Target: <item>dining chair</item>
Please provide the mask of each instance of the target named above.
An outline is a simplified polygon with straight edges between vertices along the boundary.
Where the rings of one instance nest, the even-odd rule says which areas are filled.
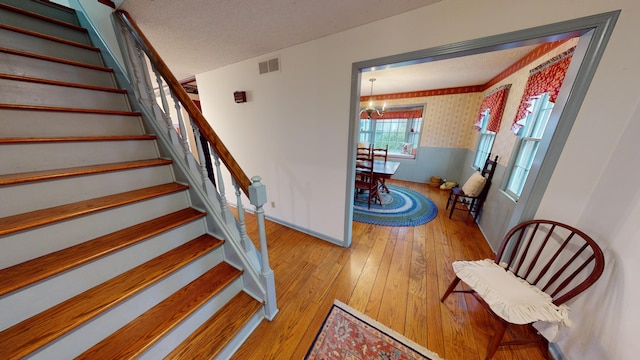
[[[388,155],[388,144],[383,148],[377,148],[373,147],[371,151],[373,160],[378,160],[383,161],[386,163]],[[383,177],[378,177],[377,180],[380,187],[379,191],[384,191],[389,194],[389,190],[387,187],[385,181],[387,180]]]
[[[372,156],[374,159],[380,160],[387,161],[388,153],[388,144],[383,148],[378,148],[372,147]]]
[[[358,161],[362,161],[371,160],[372,157],[373,145],[365,142],[360,142],[362,143],[358,143],[358,145],[356,155],[356,160]]]
[[[358,162],[368,161],[372,161],[372,158],[373,144],[369,144],[368,142],[359,142],[358,145],[356,155],[356,164],[358,164]],[[364,175],[360,175],[361,178]]]
[[[372,200],[377,200],[381,205],[381,201],[378,190],[378,184],[373,172],[373,162],[370,158],[369,160],[357,160],[356,164],[355,193],[355,198],[357,201],[358,195],[366,193],[367,197],[368,208],[370,209]]]
[[[499,156],[496,155],[494,160],[491,160],[491,154],[489,154],[485,162],[483,169],[472,174],[462,187],[455,186],[450,191],[445,209],[448,209],[451,204],[451,209],[449,213],[449,218],[451,218],[455,210],[459,210],[467,212],[473,216],[474,221],[476,222],[488,193]]]
[[[454,261],[452,266],[456,276],[441,298],[443,303],[452,292],[472,293],[497,321],[494,334],[487,347],[486,359],[491,359],[500,346],[518,345],[536,343],[548,359],[548,341],[552,341],[562,325],[571,326],[571,321],[568,317],[569,309],[565,303],[584,291],[596,282],[603,272],[605,262],[603,252],[595,241],[583,232],[571,226],[553,220],[530,220],[517,225],[506,233],[494,260],[487,259],[476,261]],[[503,341],[506,330],[522,325],[533,334],[522,339],[513,339],[507,342]],[[461,280],[469,286],[470,290],[454,290]]]

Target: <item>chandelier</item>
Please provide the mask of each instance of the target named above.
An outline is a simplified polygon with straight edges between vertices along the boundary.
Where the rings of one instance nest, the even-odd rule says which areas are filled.
[[[372,114],[375,112],[378,116],[382,116],[384,113],[386,105],[386,103],[384,104],[383,105],[381,109],[373,106],[373,83],[377,80],[374,78],[370,78],[369,80],[371,83],[370,97],[369,102],[367,107],[360,110],[360,115],[364,112],[366,112],[368,116],[368,119],[371,119]]]

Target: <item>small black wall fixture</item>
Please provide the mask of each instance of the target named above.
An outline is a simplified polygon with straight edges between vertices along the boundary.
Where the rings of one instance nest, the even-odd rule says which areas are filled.
[[[246,92],[244,91],[235,91],[234,94],[234,98],[236,103],[243,103],[247,101],[246,98]]]

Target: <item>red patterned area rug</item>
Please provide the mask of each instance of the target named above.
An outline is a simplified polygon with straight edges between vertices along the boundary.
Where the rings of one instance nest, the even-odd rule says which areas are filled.
[[[349,360],[380,359],[388,360],[403,359],[419,359],[442,360],[437,354],[413,342],[405,337],[339,301],[335,300],[333,305],[305,358],[306,359],[326,360],[333,359]]]

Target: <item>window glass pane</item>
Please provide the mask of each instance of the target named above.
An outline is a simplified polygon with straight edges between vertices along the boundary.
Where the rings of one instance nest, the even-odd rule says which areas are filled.
[[[371,143],[376,147],[383,148],[388,145],[389,154],[402,154],[403,143],[409,143],[413,144],[413,149],[418,148],[420,141],[420,137],[423,119],[421,118],[401,118],[397,119],[361,119],[359,129],[358,141],[367,141]],[[417,106],[413,105],[409,106],[394,107],[393,110],[411,110],[422,109],[422,106]],[[392,111],[391,108],[386,111]]]
[[[360,122],[360,128],[358,140],[360,142],[370,142],[372,121],[368,119],[361,119]]]
[[[487,130],[488,123],[490,118],[490,114],[489,110],[485,110],[482,117],[481,122],[481,128],[477,147],[473,165],[474,168],[479,169],[483,168],[487,158],[490,154],[495,137],[495,133]]]
[[[521,134],[521,138],[519,147],[515,157],[515,161],[507,184],[506,191],[517,198],[520,196],[528,175],[530,171],[537,151],[545,129],[552,111],[554,104],[549,101],[549,94],[546,93],[539,96],[532,102],[531,111],[527,118],[526,124]]]
[[[535,140],[523,140],[515,162],[513,171],[508,184],[507,189],[515,195],[520,196],[530,170],[538,148],[539,141]]]
[[[416,119],[411,119],[411,124],[412,124],[409,130],[409,134],[407,138],[406,142],[413,144],[413,148],[417,148],[419,145],[420,134],[420,130],[422,127],[422,118],[414,118]]]
[[[390,152],[400,153],[402,144],[406,140],[407,126],[407,119],[396,119],[392,120],[380,120],[376,121],[376,125],[374,145],[376,147],[384,147],[388,144]]]
[[[485,133],[481,133],[480,136],[479,142],[474,161],[474,168],[483,168],[487,158],[490,154],[495,137],[495,133],[489,132]]]
[[[552,106],[548,107],[541,108],[539,112],[538,117],[535,122],[530,136],[536,138],[541,139],[543,135],[545,129],[553,108],[553,103],[547,102]]]

